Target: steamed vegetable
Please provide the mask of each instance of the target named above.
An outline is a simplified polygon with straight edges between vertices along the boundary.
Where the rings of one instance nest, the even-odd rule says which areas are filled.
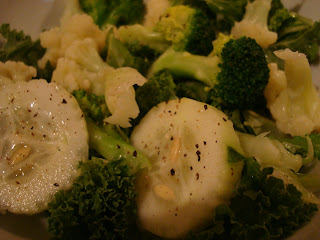
[[[215,207],[222,203],[227,203],[236,184],[239,179],[243,163],[242,151],[236,134],[225,114],[213,107],[187,98],[183,98],[162,103],[155,107],[145,116],[134,130],[131,136],[131,143],[150,158],[153,168],[141,173],[137,178],[138,204],[138,215],[141,226],[145,229],[161,237],[172,238],[182,237],[191,231],[203,228],[212,217],[215,211]]]
[[[268,29],[268,16],[271,6],[271,0],[255,0],[252,2],[248,2],[245,13],[243,18],[240,22],[236,22],[231,30],[231,34],[236,38],[244,36],[252,38],[256,40],[261,47],[265,48],[269,46],[277,41],[277,33],[273,32]]]
[[[166,40],[171,41],[176,51],[187,51],[194,54],[206,55],[212,51],[212,42],[215,38],[215,30],[212,22],[206,14],[201,9],[183,5],[179,5],[170,7],[161,15],[155,27],[155,31],[158,32],[163,33]]]
[[[319,113],[320,101],[317,91],[312,82],[311,68],[305,55],[301,53],[295,52],[288,49],[283,51],[279,51],[275,53],[277,56],[285,61],[285,80],[284,85],[279,84],[272,87],[266,94],[268,102],[267,103],[273,118],[275,119],[278,129],[283,132],[295,136],[304,136],[305,134],[309,134],[314,130],[319,129],[319,125],[320,117]],[[279,74],[273,75],[277,78],[269,81],[277,81],[278,77],[282,79],[284,78],[283,74]],[[278,93],[276,97],[268,97],[273,91]],[[278,72],[282,70],[274,70]]]
[[[209,56],[204,56],[194,55],[187,52],[179,52],[169,49],[154,62],[150,70],[150,76],[159,71],[166,69],[170,71],[174,77],[184,78],[197,80],[202,82],[213,89],[210,93],[208,102],[217,101],[228,108],[250,108],[258,105],[263,97],[263,91],[268,81],[269,75],[269,71],[264,53],[261,47],[253,39],[244,37],[236,40],[230,38],[222,49],[221,57],[213,54]],[[219,37],[223,38],[223,34]]]
[[[115,0],[109,0],[105,1],[101,0],[78,0],[80,9],[92,17],[94,21],[98,26],[103,27],[107,25],[113,25],[117,26],[122,25],[128,25],[136,23],[142,22],[145,11],[145,7],[142,0],[123,0],[119,1]]]
[[[138,117],[139,109],[135,99],[135,95],[134,84],[143,85],[147,80],[135,69],[128,67],[119,68],[115,69],[102,60],[98,52],[98,48],[95,42],[92,38],[87,38],[80,41],[75,41],[67,50],[64,58],[60,58],[53,74],[52,81],[65,88],[71,92],[78,89],[82,89],[95,94],[105,96],[105,100],[109,110],[112,115],[105,119],[106,122],[118,125],[122,127],[131,127],[130,119]]]
[[[40,67],[38,64],[38,60],[42,58],[46,51],[46,49],[41,45],[39,40],[33,41],[30,36],[25,35],[22,31],[12,30],[11,29],[9,24],[2,24],[0,27],[0,34],[6,41],[2,46],[0,43],[0,61],[2,62],[13,61],[22,62],[27,65],[34,67],[37,71],[37,76],[34,75],[33,78],[42,78],[50,81],[53,69],[49,62],[43,61],[43,65]]]
[[[33,80],[29,82],[21,81],[5,85],[0,91],[0,120],[1,124],[0,131],[2,137],[0,141],[1,157],[0,167],[1,171],[0,196],[0,210],[21,214],[32,214],[41,212],[47,209],[49,202],[53,200],[54,195],[58,190],[70,188],[74,180],[78,175],[78,163],[88,158],[88,134],[83,114],[76,100],[65,90],[58,87],[53,83],[48,84],[45,80]]]
[[[136,195],[134,183],[134,176],[130,173],[124,160],[114,161],[109,162],[103,159],[94,158],[81,164],[80,169],[82,173],[75,181],[70,191],[60,191],[49,205],[49,215],[48,222],[50,237],[53,239],[81,239],[85,240],[90,239],[109,239],[113,240],[120,239],[129,239],[129,234],[130,226],[134,224],[134,212],[136,208],[135,199]]]
[[[306,223],[311,220],[317,210],[317,204],[305,202],[301,197],[301,193],[291,184],[285,184],[282,180],[272,176],[273,168],[263,168],[253,159],[247,158],[245,162],[240,183],[237,190],[231,200],[229,205],[221,205],[217,207],[215,216],[210,226],[201,232],[191,234],[188,239],[195,239],[199,240],[212,239],[219,239],[223,240],[232,239],[238,240],[257,239],[283,239],[289,236]]]

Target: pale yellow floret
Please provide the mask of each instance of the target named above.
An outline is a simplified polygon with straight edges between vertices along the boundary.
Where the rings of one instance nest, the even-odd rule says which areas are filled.
[[[90,38],[86,38],[86,39],[74,41],[72,45],[65,50],[65,57],[59,59],[55,71],[53,72],[52,81],[70,92],[78,89],[82,89],[90,93],[98,95],[104,95],[106,103],[110,112],[112,115],[105,119],[106,122],[124,127],[131,127],[130,120],[136,118],[139,114],[140,111],[135,99],[135,91],[133,86],[136,84],[142,86],[147,80],[135,69],[127,67],[118,68],[116,69],[110,66],[102,60],[98,52],[98,47],[96,42]]]
[[[76,14],[61,22],[61,26],[51,29],[40,34],[40,41],[42,46],[47,49],[46,53],[43,57],[39,62],[39,67],[44,68],[48,60],[53,66],[56,66],[58,59],[64,56],[66,49],[73,44],[73,42],[77,40],[81,40],[87,38],[92,38],[96,42],[98,47],[98,51],[100,51],[104,48],[106,36],[108,29],[102,30],[94,23],[93,19],[89,15],[83,14]]]
[[[0,61],[0,88],[10,83],[14,83],[20,81],[30,81],[34,76],[35,78],[37,74],[37,70],[34,67],[25,65],[23,62],[8,61],[4,63]]]
[[[312,81],[311,69],[309,63],[305,54],[294,52],[288,49],[280,51],[276,51],[275,55],[285,61],[285,68],[284,72],[287,80],[287,86],[281,91],[277,90],[277,96],[269,97],[272,96],[267,94],[267,104],[274,119],[275,119],[278,129],[285,133],[295,136],[303,136],[312,132],[312,131],[320,129],[320,100],[316,89]]]
[[[146,12],[143,24],[148,27],[154,27],[157,23],[159,20],[160,16],[164,14],[166,12],[167,8],[171,6],[170,2],[167,0],[161,0],[163,1],[155,0],[144,0],[144,1],[146,8]]]
[[[243,36],[246,36],[255,39],[261,47],[266,48],[277,41],[277,33],[269,31],[267,22],[268,16],[269,11],[271,7],[271,0],[257,0],[247,4],[246,11],[243,19],[239,22],[235,22],[234,26],[231,31],[231,34],[237,39]]]
[[[270,63],[269,62],[268,67],[270,71],[270,76],[267,84],[264,91],[264,95],[267,101],[267,107],[269,107],[276,99],[283,90],[287,88],[287,81],[286,76],[284,71],[278,69],[278,65],[275,63]]]

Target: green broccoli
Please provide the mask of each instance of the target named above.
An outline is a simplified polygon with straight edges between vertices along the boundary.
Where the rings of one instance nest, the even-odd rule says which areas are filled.
[[[145,12],[145,8],[143,0],[123,0],[119,1],[115,0],[111,0],[107,1],[103,0],[79,0],[79,5],[82,10],[93,18],[96,24],[101,27],[108,25],[114,25],[116,26],[133,24],[142,22]]]
[[[215,29],[214,25],[212,21],[206,14],[206,13],[199,8],[194,8],[190,6],[182,5],[176,5],[168,8],[166,12],[161,16],[158,22],[155,27],[155,31],[163,33],[166,39],[172,43],[176,51],[187,51],[194,54],[206,55],[212,51],[212,42],[215,38]]]
[[[46,49],[42,47],[39,40],[33,41],[29,35],[25,35],[23,31],[18,31],[15,29],[11,30],[9,24],[2,24],[0,27],[0,34],[6,40],[4,44],[0,46],[0,61],[5,62],[10,60],[13,61],[19,61],[23,62],[27,65],[35,67],[37,70],[37,74],[36,78],[41,79],[39,78],[45,79],[49,82],[51,79],[53,68],[48,61],[43,70],[38,65],[38,60],[42,58],[46,51]]]
[[[149,76],[163,69],[167,69],[175,76],[197,80],[204,83],[211,88],[208,101],[210,104],[214,100],[221,103],[225,108],[241,108],[239,109],[251,108],[263,101],[263,91],[269,79],[269,70],[263,49],[257,44],[255,40],[244,37],[236,40],[232,39],[226,43],[221,53],[221,57],[209,55],[208,57],[191,54],[187,52],[179,52],[169,49],[154,62],[149,72]]]
[[[245,12],[245,8],[247,4],[248,0],[204,0],[207,4],[210,10],[214,13],[220,16],[218,19],[217,25],[217,29],[222,32],[230,32],[231,29],[236,21],[240,21],[243,17]]]
[[[139,168],[149,167],[149,160],[139,151],[129,144],[128,137],[124,131],[115,125],[103,122],[104,119],[108,117],[110,113],[104,101],[104,96],[98,96],[94,94],[89,94],[82,90],[77,90],[73,92],[73,94],[77,100],[83,112],[86,119],[89,136],[89,147],[101,156],[109,160],[118,160],[121,158],[125,158],[128,164],[135,170]]]
[[[151,64],[152,60],[156,58],[153,51],[150,49],[145,49],[141,46],[139,46],[139,50],[131,48],[127,46],[114,36],[114,34],[110,34],[106,42],[107,44],[105,49],[106,55],[106,62],[111,66],[115,68],[126,67],[131,67],[136,69],[142,74],[146,74],[147,70]]]
[[[309,62],[314,63],[318,59],[318,55],[320,39],[320,22],[316,21],[303,17],[295,12],[291,12],[282,5],[280,0],[273,0],[273,4],[270,11],[269,16],[269,23],[268,25],[271,30],[277,32],[278,36],[278,39],[276,43],[273,44],[268,48],[272,51],[289,48],[293,51],[297,51],[306,54]]]
[[[159,104],[159,103],[167,101],[176,98],[175,89],[175,84],[171,75],[168,71],[161,71],[157,73],[143,85],[136,90],[136,100],[140,109],[140,113],[137,119],[133,120],[136,123],[140,121],[143,116],[153,107]]]
[[[279,178],[272,176],[273,168],[265,168],[260,171],[260,165],[253,158],[247,158],[242,173],[242,178],[237,190],[231,200],[229,205],[224,204],[217,207],[215,216],[211,225],[202,231],[190,234],[187,239],[196,239],[200,240],[209,239],[218,239],[222,240],[227,239],[241,240],[260,239],[281,239],[289,236],[295,231],[309,221],[318,209],[317,204],[305,202],[302,198],[302,195],[293,184],[286,184]]]

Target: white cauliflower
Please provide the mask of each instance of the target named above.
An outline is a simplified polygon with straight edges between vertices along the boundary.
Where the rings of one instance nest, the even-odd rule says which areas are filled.
[[[130,119],[136,118],[139,113],[139,108],[135,99],[135,91],[133,85],[143,85],[147,80],[135,69],[127,67],[114,69],[102,60],[98,52],[98,47],[95,41],[88,37],[87,39],[74,41],[74,43],[66,50],[64,58],[59,58],[56,69],[53,73],[52,80],[54,82],[71,92],[78,89],[83,89],[91,93],[98,95],[104,95],[108,108],[112,115],[105,120],[106,122],[118,125],[122,127],[131,127]]]
[[[310,66],[306,56],[304,54],[285,49],[287,50],[276,51],[275,55],[285,61],[284,77],[282,72],[274,68],[270,68],[271,72],[270,85],[268,83],[265,95],[267,102],[267,106],[276,122],[278,129],[283,132],[295,136],[303,136],[306,134],[310,134],[312,131],[320,129],[320,99],[312,81],[312,75]],[[286,84],[285,82],[284,78],[286,78]]]
[[[270,71],[270,76],[267,84],[264,91],[264,95],[267,101],[267,107],[270,107],[270,104],[272,104],[282,91],[287,88],[287,81],[286,76],[284,71],[278,69],[278,65],[275,63],[270,63],[269,62],[268,67]]]
[[[165,13],[167,8],[171,6],[169,0],[144,0],[144,3],[146,7],[146,12],[144,20],[144,25],[148,27],[154,27],[159,20],[160,16],[164,14]]]
[[[34,67],[25,65],[23,62],[8,61],[4,63],[0,61],[0,88],[10,83],[14,83],[20,81],[30,81],[34,76],[35,78],[37,74],[37,70]]]
[[[249,1],[246,7],[246,11],[243,19],[239,22],[235,22],[234,26],[231,30],[231,33],[236,39],[245,36],[255,39],[259,45],[260,45],[264,48],[266,48],[277,41],[277,33],[269,31],[267,22],[269,13],[271,6],[271,0],[256,0],[251,3]]]
[[[42,59],[40,59],[39,64],[40,68],[44,68],[48,60],[54,66],[56,66],[58,59],[64,56],[66,49],[73,44],[73,42],[77,40],[81,40],[87,38],[92,38],[97,44],[99,53],[105,46],[105,42],[108,29],[102,30],[95,24],[91,16],[84,14],[75,14],[68,17],[61,21],[61,26],[45,31],[40,34],[40,40],[42,47],[48,49]]]

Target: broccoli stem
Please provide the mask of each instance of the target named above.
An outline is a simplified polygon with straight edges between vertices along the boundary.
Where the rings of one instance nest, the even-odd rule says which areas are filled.
[[[110,160],[118,160],[123,158],[126,159],[126,164],[130,167],[131,172],[135,173],[140,169],[146,168],[150,168],[151,166],[149,159],[143,154],[139,151],[134,148],[133,146],[126,142],[109,135],[105,132],[96,124],[89,118],[86,118],[89,135],[89,146],[96,151],[102,155],[105,159]]]
[[[149,72],[149,79],[155,73],[165,69],[169,70],[172,75],[177,75],[183,77],[195,79],[202,82],[211,87],[215,86],[216,77],[220,71],[220,67],[218,66],[220,62],[220,58],[216,56],[209,57],[191,54],[187,52],[178,52],[170,48],[155,61],[152,66]]]

